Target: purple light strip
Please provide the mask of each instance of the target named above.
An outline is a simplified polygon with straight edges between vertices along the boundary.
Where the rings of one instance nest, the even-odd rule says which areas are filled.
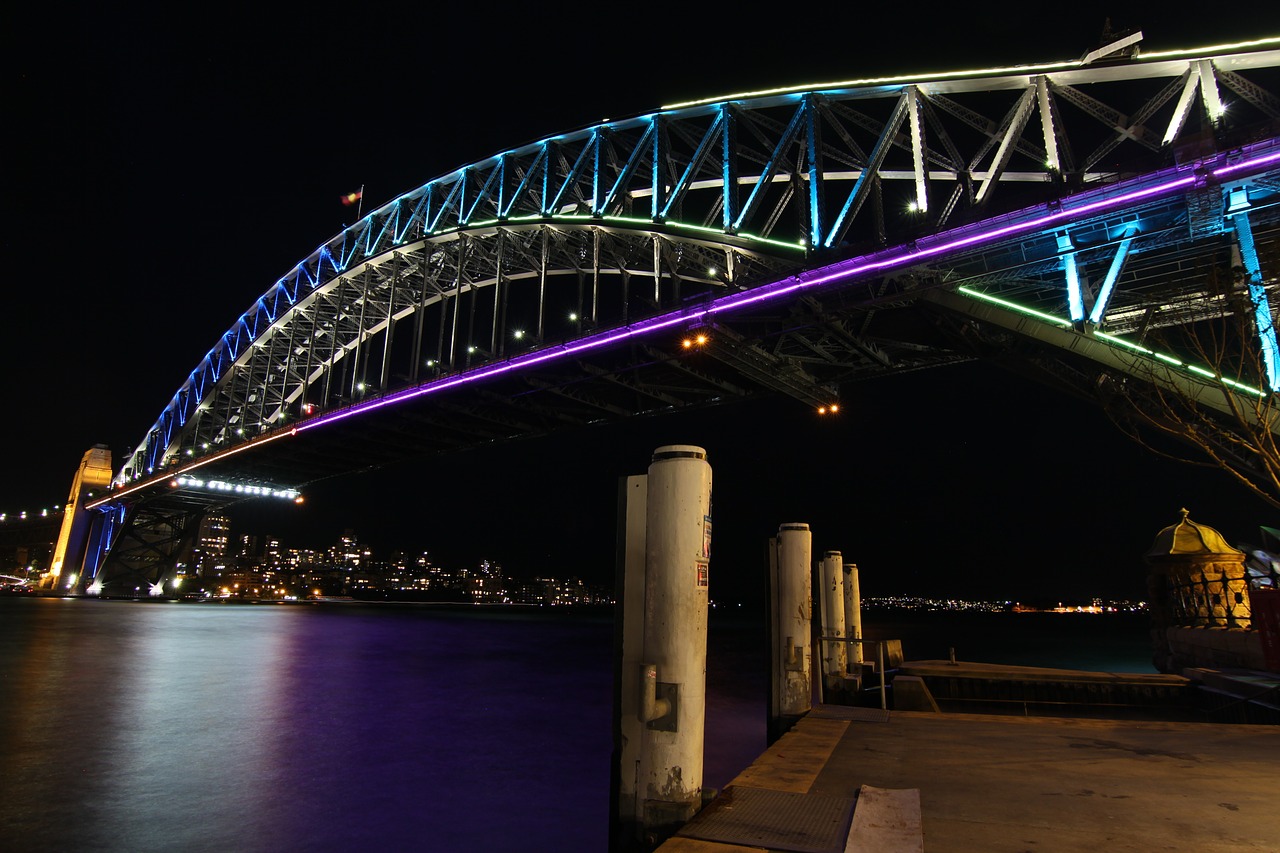
[[[396,403],[554,360],[647,334],[661,329],[694,321],[710,313],[708,309],[687,309],[681,312],[666,314],[628,326],[583,338],[576,341],[514,358],[497,364],[488,365],[466,373],[438,380],[422,386],[404,390],[341,410],[323,415],[299,425],[294,430],[301,432],[329,423]]]
[[[609,345],[682,324],[706,323],[715,313],[728,312],[802,290],[887,269],[916,263],[923,259],[1037,229],[1064,224],[1072,219],[1174,192],[1194,182],[1203,171],[1203,165],[1175,166],[1125,183],[1138,188],[1114,197],[1117,186],[1088,191],[1075,199],[1106,197],[1074,206],[1066,199],[1057,211],[1030,218],[1025,210],[922,239],[913,246],[897,247],[868,256],[848,259],[741,293],[714,300],[706,307],[685,309],[480,368],[323,415],[284,430],[264,435],[164,474],[135,484],[123,492],[114,492],[85,506],[94,508],[244,450],[375,409]],[[1210,170],[1215,179],[1261,168],[1280,161],[1280,137],[1249,146],[1246,150],[1268,152]]]
[[[1219,168],[1213,171],[1214,177],[1221,177],[1239,171],[1246,169],[1252,169],[1264,165],[1280,161],[1280,150],[1274,153],[1253,158]],[[1271,140],[1268,144],[1276,142],[1276,140]]]
[[[682,324],[707,323],[714,315],[773,300],[795,292],[846,279],[917,263],[924,259],[1068,222],[1075,219],[1175,192],[1196,182],[1196,166],[1186,165],[1172,167],[1126,183],[1146,186],[1113,196],[1116,186],[1087,192],[1083,197],[1106,196],[1095,201],[1074,205],[1067,199],[1053,212],[1027,218],[1023,211],[919,240],[915,246],[897,247],[871,255],[848,259],[741,293],[722,297],[701,308],[685,309],[494,364],[328,413],[294,427],[301,432],[393,404],[599,348]],[[1280,161],[1280,150],[1213,170],[1215,177],[1253,169]],[[1276,147],[1280,140],[1270,140],[1252,148]],[[1009,223],[994,228],[989,226],[1001,222]]]

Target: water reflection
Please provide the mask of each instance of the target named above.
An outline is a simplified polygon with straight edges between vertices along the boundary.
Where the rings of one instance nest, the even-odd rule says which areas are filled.
[[[26,600],[0,601],[4,693],[0,703],[6,771],[0,787],[0,830],[6,839],[25,839],[16,849],[203,850],[497,849],[519,837],[528,849],[603,849],[607,832],[611,627],[608,621],[555,621],[341,608],[202,606]]]

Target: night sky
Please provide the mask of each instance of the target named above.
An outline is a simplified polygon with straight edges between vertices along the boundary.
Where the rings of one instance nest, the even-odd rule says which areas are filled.
[[[1048,21],[1049,11],[965,13],[910,21],[915,30],[852,5],[776,7],[775,17],[746,17],[745,6],[655,5],[555,4],[462,4],[454,11],[365,3],[289,16],[223,4],[177,15],[165,6],[126,12],[43,5],[4,13],[5,285],[0,383],[8,456],[0,489],[0,512],[61,504],[81,454],[96,442],[110,445],[117,465],[222,332],[286,270],[355,218],[338,197],[365,186],[366,211],[459,166],[548,135],[688,99],[788,84],[1073,58],[1095,47],[1108,14],[1114,29],[1143,28],[1148,51],[1280,35],[1280,13],[1177,21],[1163,4],[1072,4],[1069,19]],[[1277,524],[1275,513],[1218,474],[1163,462],[1129,441],[1097,410],[987,365],[974,364],[844,388],[842,417],[823,421],[798,403],[783,399],[676,415],[468,453],[316,488],[304,509],[240,510],[234,518],[243,532],[273,533],[298,546],[324,547],[347,527],[376,546],[426,548],[442,563],[497,558],[515,572],[611,578],[617,476],[643,472],[654,446],[673,442],[705,445],[716,477],[712,597],[750,596],[762,586],[764,543],[781,522],[809,521],[817,550],[838,549],[862,568],[864,593],[1014,597],[1141,596],[1141,553],[1182,506],[1237,541],[1254,541],[1258,524]]]

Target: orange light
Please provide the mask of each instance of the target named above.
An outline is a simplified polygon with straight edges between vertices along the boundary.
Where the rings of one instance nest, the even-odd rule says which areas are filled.
[[[690,349],[693,345],[693,340],[688,338],[687,338],[682,341],[682,346],[686,349]]]
[[[828,409],[824,406],[820,406],[817,410],[818,414],[822,415],[826,414],[827,410]]]
[[[830,412],[832,413],[836,413],[840,410],[838,404],[832,404],[830,407]]]
[[[696,338],[696,343],[700,346],[705,345],[708,341],[708,337],[704,334],[699,334]]]

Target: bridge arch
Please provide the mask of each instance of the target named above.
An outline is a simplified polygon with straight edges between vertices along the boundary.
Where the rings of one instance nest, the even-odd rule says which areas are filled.
[[[371,212],[326,242],[267,290],[218,341],[170,401],[116,478],[120,485],[249,438],[313,411],[423,379],[424,371],[453,370],[510,353],[518,331],[523,350],[611,322],[627,322],[723,287],[745,286],[831,255],[941,229],[971,216],[993,212],[997,189],[1010,206],[1117,179],[1122,159],[1144,167],[1166,161],[1177,146],[1198,141],[1196,114],[1215,127],[1225,126],[1226,97],[1235,99],[1233,121],[1280,120],[1280,102],[1250,76],[1278,65],[1280,39],[1143,56],[1130,39],[1077,60],[915,77],[872,78],[677,104],[653,113],[589,126],[492,155],[438,177]],[[537,277],[538,305],[519,304]],[[413,315],[411,347],[398,327]],[[652,282],[650,297],[642,300],[637,280]],[[565,312],[561,282],[573,281]],[[425,338],[434,311],[435,347]],[[560,315],[579,318],[556,329]]]
[[[337,447],[343,437],[364,441],[375,419],[415,398],[414,428],[439,429],[441,450],[552,430],[562,412],[545,406],[525,423],[509,417],[514,399],[549,393],[583,407],[569,420],[589,424],[597,411],[613,418],[779,391],[818,407],[837,398],[842,382],[965,360],[1002,348],[1027,358],[1027,343],[1124,372],[1161,358],[1140,343],[1150,329],[1196,322],[1221,300],[1204,277],[1205,263],[1221,265],[1243,247],[1280,241],[1279,101],[1262,84],[1280,64],[1280,38],[1150,57],[1120,55],[972,73],[859,81],[677,105],[650,115],[585,128],[476,161],[393,200],[328,240],[258,297],[191,373],[95,506],[104,512],[94,569],[81,576],[157,586],[194,532],[191,518],[230,497],[195,493],[181,482],[198,468],[204,477],[282,474],[291,486],[383,461],[313,464],[304,476],[288,466]],[[711,372],[638,339],[702,324],[714,324]],[[1249,293],[1262,326],[1274,280],[1263,278],[1254,248],[1248,248]],[[584,382],[616,386],[643,402],[622,404],[570,391]],[[1049,359],[1041,367],[1078,386],[1095,374]],[[669,369],[690,382],[679,387],[630,379]],[[506,411],[479,410],[499,397]]]

